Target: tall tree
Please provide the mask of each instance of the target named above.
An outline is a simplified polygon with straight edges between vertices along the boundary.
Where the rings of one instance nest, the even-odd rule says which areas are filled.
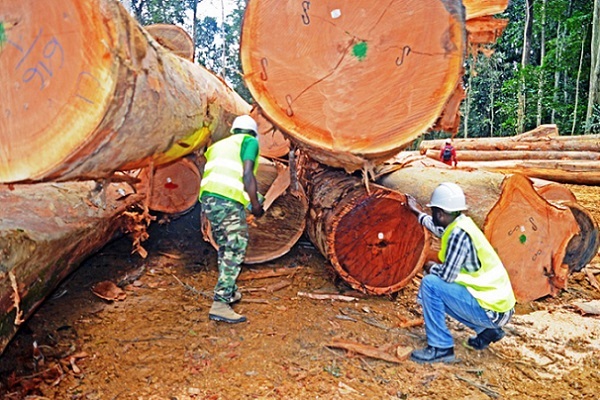
[[[585,124],[585,133],[590,133],[592,128],[593,120],[592,121],[594,109],[600,108],[600,0],[595,0],[594,4],[592,26],[591,51],[591,58],[588,99]]]
[[[521,64],[521,69],[524,74],[525,69],[529,63],[529,58],[531,47],[534,9],[533,8],[535,0],[526,0],[526,15],[523,38],[523,42]],[[518,133],[524,132],[526,107],[526,80],[524,75],[522,75],[520,89],[518,93],[518,101],[519,99],[518,108],[517,125]]]

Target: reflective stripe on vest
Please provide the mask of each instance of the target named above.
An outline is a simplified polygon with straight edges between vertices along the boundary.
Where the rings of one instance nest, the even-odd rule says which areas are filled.
[[[247,137],[252,137],[251,135],[243,134],[234,134],[211,145],[205,153],[206,161],[204,172],[201,183],[200,198],[203,192],[208,192],[217,194],[228,198],[238,202],[245,206],[250,203],[250,199],[244,188],[243,177],[243,164],[240,153],[243,141]],[[258,168],[258,154],[254,163],[254,174]]]
[[[454,282],[466,287],[484,309],[500,312],[506,312],[512,309],[516,302],[508,274],[496,252],[483,233],[477,226],[472,219],[464,215],[459,215],[446,229],[441,239],[441,247],[439,255],[441,262],[445,261],[448,242],[451,232],[455,227],[461,228],[469,235],[475,248],[481,267],[477,272],[469,272],[462,268]]]

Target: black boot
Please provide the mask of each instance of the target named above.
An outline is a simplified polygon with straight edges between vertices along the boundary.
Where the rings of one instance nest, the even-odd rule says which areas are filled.
[[[467,346],[473,349],[478,350],[483,350],[487,348],[491,343],[497,342],[505,336],[505,332],[501,328],[493,329],[490,328],[483,331],[475,337],[472,337],[467,340]]]
[[[446,363],[455,361],[454,351],[454,347],[446,348],[439,348],[427,345],[429,346],[422,349],[419,349],[412,351],[410,359],[418,363],[431,363],[444,362]]]

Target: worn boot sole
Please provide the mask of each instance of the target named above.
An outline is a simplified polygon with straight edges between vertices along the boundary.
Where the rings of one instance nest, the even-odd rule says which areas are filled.
[[[241,316],[241,318],[237,319],[232,319],[226,318],[222,316],[213,314],[209,314],[209,319],[211,320],[233,324],[244,322],[247,320],[245,316]]]
[[[411,357],[410,356],[410,360],[417,363],[422,364],[443,363],[453,363],[458,362],[455,355],[450,355],[452,356],[447,356],[438,358],[433,360],[423,360]]]

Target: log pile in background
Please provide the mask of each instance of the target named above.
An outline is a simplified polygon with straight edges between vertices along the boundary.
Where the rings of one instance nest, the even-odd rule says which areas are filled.
[[[600,135],[559,136],[555,125],[543,125],[531,131],[512,137],[460,139],[454,139],[453,144],[457,152],[458,165],[462,168],[474,168],[505,173],[519,173],[527,176],[565,183],[596,185],[600,184]],[[429,140],[421,142],[419,151],[431,158],[438,159],[443,140]]]

